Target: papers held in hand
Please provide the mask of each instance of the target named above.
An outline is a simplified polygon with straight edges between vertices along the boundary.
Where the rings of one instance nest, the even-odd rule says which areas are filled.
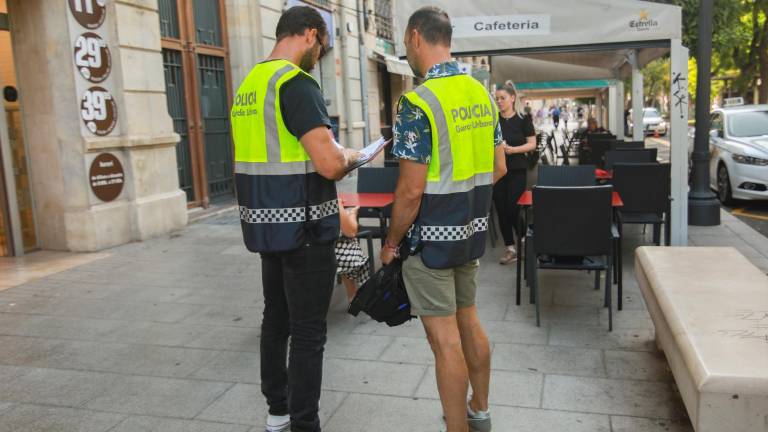
[[[370,162],[383,150],[385,146],[391,142],[391,140],[385,140],[383,136],[377,140],[359,151],[359,158],[345,170],[349,172],[362,166]]]

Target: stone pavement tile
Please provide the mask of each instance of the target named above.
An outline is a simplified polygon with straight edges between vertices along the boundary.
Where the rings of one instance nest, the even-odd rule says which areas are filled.
[[[101,340],[125,323],[120,321],[62,317],[55,317],[35,315],[27,315],[22,318],[18,315],[8,314],[0,314],[0,334],[5,335],[27,336],[66,339],[95,340]]]
[[[124,306],[108,318],[129,321],[139,321],[162,322],[173,323],[180,322],[189,317],[199,314],[205,310],[207,306],[197,305],[192,305],[173,303],[144,303],[122,302],[116,302],[116,304]]]
[[[540,407],[541,395],[544,375],[535,373],[517,372],[494,370],[491,375],[489,400],[490,404],[499,405],[536,408]],[[416,393],[417,397],[422,398],[439,399],[434,368],[430,367],[428,372]]]
[[[541,317],[542,323],[552,322],[559,323],[577,324],[591,326],[595,326],[599,325],[598,314],[599,307],[594,306],[550,306],[541,308]],[[530,323],[535,322],[535,306],[527,303],[528,299],[524,299],[526,303],[519,306],[511,304],[508,309],[504,320],[510,321]]]
[[[111,300],[127,300],[133,302],[145,302],[152,303],[156,302],[167,303],[182,303],[181,299],[195,292],[194,290],[177,287],[148,286],[140,287],[133,285],[108,297]]]
[[[625,309],[621,311],[614,310],[614,314],[613,319],[614,329],[632,329],[639,328],[654,329],[654,325],[649,313],[645,307],[642,309]],[[608,324],[608,310],[605,308],[601,308],[600,313],[600,326],[607,328]]]
[[[353,333],[358,334],[364,334],[386,336],[421,338],[426,339],[426,336],[421,321],[417,319],[412,319],[412,320],[395,327],[390,327],[383,323],[379,323],[372,320],[364,321],[354,328]]]
[[[237,327],[260,328],[263,314],[263,305],[255,306],[212,305],[204,308],[198,313],[188,317],[183,322],[187,324],[226,326]]]
[[[599,307],[603,305],[605,293],[604,288],[604,276],[601,276],[601,281],[600,290],[594,290],[593,285],[583,286],[571,286],[566,282],[558,283],[554,290],[554,306],[586,306]],[[579,275],[582,277],[587,277],[593,283],[594,276]],[[612,287],[614,297],[616,293],[616,287]],[[575,276],[579,276],[577,273]]]
[[[102,337],[102,340],[120,343],[127,343],[151,345],[174,346],[184,346],[196,348],[195,346],[188,345],[189,342],[198,338],[210,330],[210,327],[204,326],[197,326],[174,323],[146,322],[132,322],[122,321],[120,326],[110,333]],[[204,346],[198,348],[209,348]]]
[[[205,327],[205,330],[192,339],[184,342],[183,345],[187,347],[247,352],[258,353],[260,348],[260,328],[249,328],[216,326],[218,327]]]
[[[558,346],[549,346],[506,344],[496,343],[494,348],[491,367],[495,370],[506,370],[524,372],[535,372],[549,374],[558,374],[588,376],[606,376],[601,350],[575,348]]]
[[[694,431],[689,420],[679,420],[679,421],[664,419],[652,419],[631,417],[611,416],[612,432],[692,432]]]
[[[29,374],[33,369],[25,367],[14,366],[0,365],[0,384],[10,380]]]
[[[227,423],[232,423],[250,425],[264,425],[268,412],[265,399],[258,385],[238,384],[204,410],[196,419]],[[347,395],[346,393],[327,391],[323,391],[321,394],[319,415],[322,425],[339,406]]]
[[[381,357],[389,345],[393,343],[394,338],[386,336],[348,334],[346,335],[333,335],[328,337],[325,348],[325,358],[339,358],[363,360],[374,360],[379,359],[391,361]],[[401,338],[401,340],[419,342],[426,345],[426,341],[413,338]]]
[[[479,293],[476,302],[478,315],[482,321],[491,320],[499,321],[503,320],[507,312],[508,302],[507,295],[502,298],[492,298],[497,296],[481,296]]]
[[[510,343],[539,344],[543,345],[547,343],[548,329],[546,326],[536,327],[534,320],[529,323],[521,323],[509,321],[491,321],[485,320],[482,324],[491,342],[496,343]]]
[[[684,417],[684,409],[678,394],[674,391],[670,383],[649,382],[594,378],[576,377],[557,375],[547,375],[545,381],[543,402],[545,408],[572,411],[657,418],[680,419]]]
[[[439,401],[413,398],[406,398],[360,394],[350,394],[326,423],[324,430],[335,432],[429,432],[438,431],[441,424],[442,409]]]
[[[650,352],[610,351],[605,351],[605,360],[609,378],[631,379],[649,381],[672,381],[673,377],[664,354],[658,351]]]
[[[89,400],[114,388],[115,384],[122,379],[119,375],[97,373],[93,372],[71,371],[47,369],[28,368],[28,372],[4,382],[0,396],[0,401],[8,402],[53,405],[68,407],[79,407]]]
[[[212,380],[226,382],[249,383],[260,384],[260,354],[251,352],[244,352],[224,351],[219,353],[203,366],[189,375],[189,378]]]
[[[247,432],[250,426],[208,422],[192,420],[183,420],[143,416],[130,416],[109,432]]]
[[[391,362],[408,363],[427,365],[434,365],[435,362],[434,355],[426,339],[406,338],[396,338],[387,348],[381,356],[379,360]]]
[[[515,432],[519,431],[532,432],[611,432],[608,416],[595,414],[577,413],[540,409],[509,407],[491,405],[491,414],[494,430],[505,432]]]
[[[19,432],[66,431],[89,432],[106,432],[123,420],[125,416],[119,414],[103,413],[67,408],[59,408],[30,405],[16,405],[0,414],[0,432]]]
[[[125,376],[118,376],[107,391],[103,391],[91,398],[84,404],[82,408],[97,410],[133,414],[191,419],[209,405],[231,387],[231,383],[210,382],[151,377]]]
[[[46,367],[55,362],[51,362],[51,357],[65,345],[65,341],[50,339],[21,337],[15,336],[0,336],[0,364],[30,367]]]
[[[326,358],[324,364],[323,388],[328,390],[400,396],[409,396],[414,393],[427,368],[426,366],[355,360]]]
[[[237,289],[228,287],[224,289],[219,288],[209,289],[190,290],[184,295],[174,301],[180,303],[189,304],[212,305],[241,306],[255,306],[260,305],[263,301],[263,295],[259,287],[254,286],[253,288]]]
[[[567,346],[581,348],[625,350],[640,351],[656,351],[654,331],[650,329],[615,329],[610,333],[607,326],[602,327],[584,327],[553,325],[551,325],[549,344],[557,346]]]

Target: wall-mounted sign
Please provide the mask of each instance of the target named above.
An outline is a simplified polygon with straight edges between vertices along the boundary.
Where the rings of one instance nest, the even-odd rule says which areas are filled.
[[[120,194],[123,188],[125,179],[123,167],[117,157],[110,153],[101,153],[95,158],[91,164],[89,172],[89,182],[94,195],[101,200],[105,202],[110,202],[117,198]]]
[[[106,0],[68,0],[69,5],[72,15],[80,25],[88,29],[95,29],[101,26],[106,16]]]
[[[453,38],[469,38],[495,36],[521,36],[544,35],[550,34],[550,24],[551,16],[544,14],[532,14],[530,15],[479,16],[469,17],[457,17],[451,19],[453,26]]]
[[[81,34],[76,40],[74,48],[74,59],[75,65],[83,78],[93,83],[99,83],[105,80],[109,76],[111,69],[111,55],[106,43],[100,36],[91,32]]]
[[[87,129],[95,135],[102,136],[109,134],[113,129],[117,121],[117,106],[111,94],[105,88],[94,86],[85,91],[81,97],[80,110],[81,117]]]

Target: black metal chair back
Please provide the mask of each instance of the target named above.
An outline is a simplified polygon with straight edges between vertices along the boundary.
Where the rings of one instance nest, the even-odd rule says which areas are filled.
[[[610,146],[609,150],[613,150],[636,149],[645,149],[645,141],[620,141],[618,140]]]
[[[614,167],[612,182],[615,190],[619,193],[624,204],[621,209],[621,213],[649,213],[660,214],[669,210],[669,203],[671,176],[669,164],[649,163],[617,163]]]
[[[537,186],[591,186],[595,185],[595,165],[579,165],[577,166],[539,166],[537,182]]]
[[[605,169],[611,170],[616,163],[649,163],[656,162],[657,155],[657,151],[656,147],[651,149],[633,149],[611,150],[607,151],[605,157]]]
[[[533,202],[534,234],[533,251],[537,254],[546,254],[556,256],[591,256],[610,255],[612,243],[612,195],[613,187],[609,185],[577,187],[548,187],[534,186],[533,191]]]

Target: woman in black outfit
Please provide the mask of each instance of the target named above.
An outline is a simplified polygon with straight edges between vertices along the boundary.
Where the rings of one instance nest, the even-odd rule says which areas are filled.
[[[512,81],[508,81],[502,86],[498,87],[495,95],[499,110],[499,120],[505,144],[507,174],[495,184],[493,191],[493,199],[497,212],[501,231],[506,247],[504,253],[500,259],[500,264],[508,264],[517,260],[517,252],[515,248],[515,238],[516,230],[519,225],[519,207],[516,202],[520,196],[526,189],[527,183],[526,176],[528,167],[526,153],[536,149],[536,134],[531,118],[523,115],[520,110],[521,104],[518,97],[517,91]]]

